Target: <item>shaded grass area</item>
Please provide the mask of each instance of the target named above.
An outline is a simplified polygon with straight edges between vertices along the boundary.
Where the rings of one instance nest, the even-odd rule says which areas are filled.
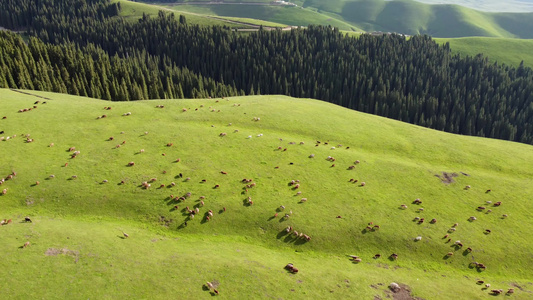
[[[1,129],[10,140],[0,142],[5,157],[0,164],[0,177],[16,172],[16,176],[2,185],[8,192],[0,198],[1,218],[16,220],[13,224],[2,226],[4,266],[13,276],[4,284],[9,296],[36,295],[44,287],[82,279],[79,285],[62,286],[59,293],[87,295],[82,283],[94,282],[98,295],[145,297],[157,292],[158,298],[182,292],[185,298],[211,297],[201,286],[206,281],[219,280],[222,294],[229,298],[242,297],[348,297],[356,293],[366,299],[378,295],[385,297],[386,286],[392,281],[408,284],[417,297],[451,299],[459,292],[472,300],[488,294],[475,284],[476,279],[490,280],[495,288],[509,288],[514,281],[525,289],[512,297],[528,299],[533,242],[527,233],[532,224],[532,146],[496,140],[453,135],[357,112],[319,101],[278,96],[235,97],[226,99],[158,100],[119,103],[51,93],[28,91],[49,100],[4,89],[0,91]],[[13,288],[28,271],[40,278],[25,289]],[[287,226],[312,237],[309,242],[285,233]],[[443,172],[458,173],[453,182],[445,184],[437,176]],[[282,267],[291,261],[301,272],[290,276]],[[68,250],[64,255],[42,256],[50,248]],[[472,254],[451,246],[456,240],[473,249]],[[19,109],[33,106],[36,101],[48,101],[29,112],[17,113]],[[470,265],[474,261],[486,264],[488,270],[479,272]],[[346,255],[359,255],[364,263],[353,264]],[[255,186],[246,188],[242,178],[254,179]],[[187,207],[201,211],[192,219],[186,211]],[[380,226],[380,230],[364,230],[369,222]],[[81,152],[76,158],[71,158],[70,146]],[[188,194],[192,195],[178,202],[169,198]],[[291,180],[300,180],[298,190],[288,184]],[[33,223],[18,223],[26,216],[32,217]],[[57,269],[53,276],[45,277],[43,271]],[[399,260],[387,260],[391,253],[398,253]],[[32,242],[30,248],[18,249],[26,241]],[[455,232],[447,233],[454,223],[459,223]],[[380,261],[371,260],[376,253],[383,255]],[[415,217],[426,218],[423,224],[413,221]],[[150,189],[141,188],[144,181],[150,182]],[[486,201],[504,203],[497,208]],[[423,201],[419,206],[412,203],[418,197]],[[209,222],[206,218],[210,209],[214,213]],[[16,264],[24,254],[30,258]],[[486,206],[485,211],[476,211],[477,206]],[[27,133],[34,141],[25,143]],[[123,240],[122,230],[131,236]],[[149,275],[147,283],[138,282]],[[468,223],[470,215],[478,219]],[[454,256],[444,259],[450,250]],[[453,240],[442,239],[446,233]]]

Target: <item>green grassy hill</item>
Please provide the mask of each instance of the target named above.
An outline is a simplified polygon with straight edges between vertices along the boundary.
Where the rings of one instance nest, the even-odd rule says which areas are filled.
[[[8,275],[0,284],[0,289],[6,297],[76,298],[210,298],[210,292],[202,287],[207,281],[216,282],[222,298],[347,298],[357,295],[362,299],[386,298],[391,281],[407,285],[415,297],[453,299],[459,294],[469,299],[485,298],[489,293],[475,282],[482,279],[497,289],[515,288],[513,299],[528,299],[533,291],[531,272],[533,241],[528,234],[533,222],[532,146],[489,139],[453,135],[353,111],[319,101],[276,96],[239,97],[226,99],[147,101],[118,103],[51,93],[29,91],[31,95],[0,89],[0,123],[2,155],[0,177],[17,174],[0,185],[7,192],[0,197],[0,219],[11,219],[15,222],[0,227],[2,237],[0,266]],[[311,237],[310,241],[285,233],[288,226]],[[282,268],[290,262],[300,269],[299,274],[290,274]],[[486,264],[487,270],[477,270],[470,264],[475,261]],[[360,255],[362,262],[354,265],[347,255]],[[252,179],[255,186],[246,187],[243,178]],[[192,219],[186,209],[200,209]],[[371,221],[379,230],[364,230]],[[462,249],[452,246],[458,239],[465,245]],[[289,185],[291,180],[299,180],[299,189]],[[81,153],[72,158],[71,146]],[[398,260],[388,259],[393,252],[399,255]],[[417,217],[426,219],[421,225],[413,219]],[[150,182],[151,188],[142,188],[142,182]],[[423,200],[420,205],[411,203],[417,198]],[[28,215],[34,222],[22,222]],[[496,207],[486,201],[503,203]],[[457,222],[456,232],[448,231]],[[443,171],[451,176],[447,183]],[[35,106],[31,111],[17,112]]]
[[[464,55],[474,56],[481,53],[488,57],[492,61],[500,63],[504,63],[508,65],[517,66],[523,61],[525,66],[533,67],[533,53],[530,51],[533,46],[533,40],[497,38],[476,37],[467,37],[463,38],[435,38],[435,41],[442,44],[449,42],[452,51]]]
[[[325,1],[310,0],[305,2],[304,7],[313,7],[325,12],[336,14],[342,19],[364,29],[366,31],[387,31],[408,34],[427,34],[438,37],[490,36],[495,37],[532,38],[533,18],[531,13],[492,13],[484,12],[457,5],[429,5],[410,0],[387,1],[383,0],[378,1],[370,0],[347,0]]]
[[[306,26],[310,24],[332,25],[342,30],[395,32],[412,35],[417,34],[426,34],[437,37],[454,37],[481,36],[507,38],[533,38],[533,13],[497,13],[480,11],[458,5],[434,5],[422,3],[412,0],[397,0],[393,1],[377,0],[334,0],[330,1],[308,0],[295,2],[298,6],[260,5],[232,4],[218,5],[206,4],[191,4],[183,5],[165,4],[165,6],[177,11],[207,15],[250,18],[297,26]]]

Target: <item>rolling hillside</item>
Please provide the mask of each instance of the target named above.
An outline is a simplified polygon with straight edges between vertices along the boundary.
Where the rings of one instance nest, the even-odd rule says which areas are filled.
[[[307,0],[305,2],[295,1],[299,6],[260,5],[245,2],[241,4],[228,3],[224,4],[211,4],[207,1],[199,1],[186,5],[169,3],[168,7],[180,11],[211,15],[234,17],[245,17],[297,26],[306,26],[310,24],[332,25],[343,30],[362,31],[373,31],[394,32],[411,35],[418,34],[426,34],[436,37],[455,37],[478,36],[509,38],[533,38],[533,12],[518,13],[486,12],[472,9],[464,6],[448,4],[434,5],[422,3],[412,0],[399,0],[393,1],[377,0],[335,0],[329,1]]]
[[[267,26],[282,27],[286,24],[307,26],[307,24],[316,23],[335,26],[351,34],[359,34],[365,26],[361,24],[359,28],[352,24],[335,19],[338,15],[327,14],[325,19],[320,13],[330,11],[341,14],[339,7],[348,4],[333,1],[321,2],[305,2],[309,5],[321,5],[321,10],[312,10],[312,6],[308,7],[311,11],[291,7],[285,8],[277,7],[271,8],[279,12],[275,14],[268,7],[252,10],[234,6],[181,5],[169,4],[151,5],[126,1],[122,1],[123,11],[121,15],[132,18],[139,18],[144,13],[155,15],[159,9],[163,9],[186,15],[189,23],[204,25],[225,25],[235,28],[249,28],[245,23],[262,25]],[[509,65],[518,66],[522,60],[526,66],[533,67],[533,58],[530,53],[532,39],[501,38],[473,36],[458,38],[435,38],[438,42],[443,43],[449,42],[453,52],[473,56],[482,53],[492,61]],[[431,26],[433,32],[425,32],[438,37],[440,33],[456,28],[454,36],[461,36],[465,33],[456,24],[463,23],[468,19],[480,21],[472,35],[507,36],[504,29],[479,17],[488,14],[457,6],[447,6],[447,12],[443,8],[440,13],[443,18],[453,20],[454,25],[450,26],[450,22],[439,25],[436,20],[432,21],[435,26]],[[410,10],[404,10],[413,17],[399,22],[411,22],[411,26],[419,26],[421,21],[417,19],[418,15],[424,16],[425,22],[431,19],[430,5],[423,5],[423,14],[418,11],[417,5],[413,2]],[[380,5],[374,5],[356,9],[353,18],[377,18],[385,7],[385,2]],[[251,17],[256,18],[243,20],[244,23],[238,24],[208,18],[209,15]],[[495,14],[500,20],[516,14]],[[472,15],[461,17],[462,21],[457,19],[462,12],[466,12]],[[271,23],[261,19],[274,20],[284,23]],[[371,24],[367,22],[367,30],[374,29]],[[232,17],[223,17],[230,21]],[[235,21],[242,21],[236,17]],[[295,18],[293,11],[297,13]],[[430,27],[423,25],[426,29]],[[276,15],[275,19],[272,15]],[[386,15],[383,19],[387,19]]]
[[[423,3],[434,4],[454,4],[468,7],[473,9],[485,11],[498,12],[533,12],[533,0],[510,0],[506,1],[490,0],[416,0]]]
[[[533,54],[530,50],[533,46],[533,40],[497,38],[477,37],[466,37],[464,38],[436,38],[435,41],[443,44],[447,42],[450,44],[450,49],[455,53],[459,53],[462,55],[467,55],[474,56],[480,53],[487,57],[492,61],[518,67],[523,60],[525,66],[533,67]]]
[[[533,193],[532,146],[501,141],[448,134],[353,111],[319,101],[278,96],[239,97],[224,99],[112,102],[52,93],[1,89],[0,94],[0,134],[3,156],[0,171],[6,193],[0,196],[0,218],[14,221],[0,227],[3,239],[1,268],[9,275],[0,284],[2,294],[12,298],[30,297],[61,298],[74,294],[80,298],[208,298],[215,293],[204,286],[208,280],[216,285],[222,298],[345,298],[358,294],[363,300],[390,296],[389,285],[392,281],[407,286],[414,296],[425,298],[454,299],[458,293],[468,299],[486,298],[491,289],[514,290],[513,299],[529,299],[533,289],[531,274],[533,241],[527,232],[533,225],[531,197]],[[288,262],[299,268],[298,274],[291,274],[283,268]],[[363,261],[354,264],[348,255],[358,255]],[[482,289],[477,280],[492,284],[490,289]],[[293,231],[309,235],[310,240],[294,236]],[[474,267],[473,262],[483,263],[487,269]],[[198,210],[194,217],[186,210]],[[34,222],[23,222],[26,215]],[[454,246],[458,240],[465,246]]]

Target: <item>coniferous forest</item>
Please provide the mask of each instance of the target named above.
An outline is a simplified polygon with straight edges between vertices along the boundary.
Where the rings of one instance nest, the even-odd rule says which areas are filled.
[[[104,0],[0,0],[0,26],[13,30],[26,32],[30,37],[27,43],[15,33],[0,32],[0,87],[54,91],[117,101],[169,98],[197,98],[262,94],[278,94],[319,99],[354,109],[448,132],[533,143],[533,71],[521,65],[517,67],[489,63],[487,58],[452,55],[448,45],[440,46],[427,36],[407,37],[396,35],[348,37],[332,27],[313,26],[288,32],[260,30],[254,33],[241,34],[219,26],[205,27],[188,24],[185,17],[161,12],[155,17],[145,16],[134,23],[119,18],[120,4]]]

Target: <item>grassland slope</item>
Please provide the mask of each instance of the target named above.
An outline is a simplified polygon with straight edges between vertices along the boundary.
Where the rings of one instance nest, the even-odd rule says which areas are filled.
[[[16,174],[0,186],[7,191],[0,198],[1,218],[12,219],[16,222],[0,227],[5,242],[0,246],[4,258],[0,264],[11,276],[0,284],[3,294],[14,297],[26,296],[56,298],[71,294],[83,297],[178,297],[194,299],[210,297],[210,292],[201,288],[205,281],[217,281],[222,298],[348,297],[356,293],[366,299],[386,297],[391,280],[408,285],[416,297],[452,299],[459,293],[469,299],[484,298],[488,292],[475,283],[477,279],[493,283],[493,288],[515,288],[516,299],[527,299],[531,294],[531,269],[533,242],[527,233],[533,224],[532,204],[528,199],[533,195],[532,146],[480,138],[453,135],[361,113],[319,101],[278,96],[239,97],[224,99],[149,101],[114,103],[66,95],[29,91],[13,91],[0,89],[0,127],[3,158],[0,164],[1,177]],[[301,269],[297,275],[288,274],[282,267],[290,261]],[[358,255],[364,262],[354,265],[347,255]],[[310,236],[310,241],[294,235],[293,230]],[[473,261],[487,265],[486,270],[474,268]],[[29,274],[34,278],[28,285],[24,278]],[[397,260],[388,258],[393,252],[399,255]],[[28,215],[34,222],[22,222]],[[197,210],[194,218],[187,210]],[[464,247],[453,245],[459,239]],[[27,240],[32,246],[21,248]],[[419,197],[421,204],[411,203]]]

